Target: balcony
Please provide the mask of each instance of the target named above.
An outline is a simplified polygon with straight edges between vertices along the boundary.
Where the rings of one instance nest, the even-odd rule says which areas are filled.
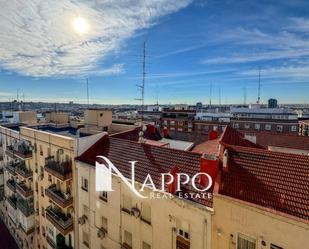
[[[6,147],[6,153],[9,157],[14,158],[14,157],[18,157],[22,159],[32,158],[32,150],[30,146],[25,143],[20,143],[20,144],[13,146],[14,145],[10,145]]]
[[[17,173],[24,178],[27,178],[32,177],[33,173],[32,170],[26,168],[25,164],[23,163],[19,163],[21,164],[16,165],[16,173]]]
[[[45,170],[49,173],[53,175],[59,179],[63,181],[67,180],[72,178],[72,162],[70,161],[62,162],[58,162],[53,159],[47,159],[46,161]]]
[[[29,200],[26,200],[22,198],[19,196],[18,195],[17,201],[17,205],[16,205],[19,210],[27,217],[32,216],[30,215],[34,215],[34,211],[33,202]]]
[[[72,204],[73,202],[73,198],[68,194],[66,194],[57,189],[56,185],[54,184],[47,189],[45,191],[46,196],[47,196],[61,207],[64,208],[65,208]]]
[[[15,170],[17,165],[20,163],[9,162],[7,165],[5,165],[6,170],[10,173],[15,176],[16,174]]]
[[[22,196],[26,198],[33,195],[33,190],[27,186],[24,182],[20,182],[22,183],[17,183],[16,185],[16,189],[18,193],[22,195]]]
[[[132,249],[132,247],[126,243],[125,242],[122,244],[122,248],[125,249]]]
[[[50,206],[46,208],[46,216],[47,220],[53,224],[64,236],[73,230],[73,218],[68,215],[66,215],[62,212],[51,206]]]
[[[51,248],[56,249],[57,248],[55,242],[54,243],[53,239],[51,239],[47,234],[46,239],[48,244]]]
[[[14,192],[16,191],[16,183],[14,179],[9,179],[7,182],[7,187]]]
[[[17,200],[16,196],[11,196],[7,198],[8,203],[15,209],[16,209],[16,206]]]

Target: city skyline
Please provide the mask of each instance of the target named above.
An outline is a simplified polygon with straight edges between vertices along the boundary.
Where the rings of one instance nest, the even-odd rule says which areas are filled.
[[[309,17],[307,11],[309,3],[305,1],[275,1],[271,3],[259,3],[255,1],[226,1],[218,3],[214,1],[195,1],[183,0],[176,3],[164,0],[154,2],[122,1],[112,4],[108,1],[99,4],[94,1],[72,1],[66,0],[54,4],[50,1],[11,1],[3,5],[0,17],[1,32],[0,39],[0,79],[2,87],[0,93],[0,101],[7,101],[18,94],[25,96],[25,101],[65,102],[72,101],[79,103],[86,103],[86,78],[89,78],[90,103],[107,104],[139,104],[135,99],[141,97],[136,85],[141,83],[142,67],[142,43],[146,41],[146,81],[145,104],[155,104],[157,92],[159,103],[166,104],[182,103],[193,104],[197,102],[209,103],[210,89],[212,87],[212,103],[219,104],[219,94],[221,90],[221,104],[243,103],[244,90],[247,94],[247,103],[257,101],[258,68],[261,68],[261,102],[266,103],[268,98],[277,98],[279,103],[308,103],[307,93],[309,88]],[[77,34],[73,29],[71,21],[80,16],[89,22],[89,31],[85,34]]]

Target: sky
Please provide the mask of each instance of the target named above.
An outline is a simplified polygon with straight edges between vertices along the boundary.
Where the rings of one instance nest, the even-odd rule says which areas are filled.
[[[136,99],[142,97],[139,89],[142,79],[143,44],[146,43],[146,57],[145,104],[173,104],[177,103],[192,104],[199,102],[207,104],[212,99],[213,104],[252,103],[257,101],[259,68],[261,73],[261,102],[266,103],[269,98],[277,98],[279,103],[309,103],[309,0],[259,0],[176,0],[63,0],[59,1],[47,0],[0,0],[0,101],[7,101],[18,98],[26,101],[69,102],[87,103],[86,78],[88,78],[90,103],[107,104],[140,104]],[[87,24],[87,33],[78,33],[74,28],[74,22],[77,18],[82,19]]]

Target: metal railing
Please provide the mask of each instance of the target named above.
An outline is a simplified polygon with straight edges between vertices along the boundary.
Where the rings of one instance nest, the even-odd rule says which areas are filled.
[[[62,207],[67,207],[67,206],[72,204],[73,203],[73,199],[71,195],[70,194],[66,194],[62,192],[58,189],[57,188],[55,184],[54,184],[45,190],[45,194],[50,198],[53,200]]]
[[[48,159],[50,160],[46,160],[45,169],[50,173],[63,180],[67,179],[72,177],[72,161],[58,162],[52,159]]]
[[[57,210],[51,206],[48,206],[46,209],[46,214],[51,220],[53,222],[57,224],[64,230],[65,230],[69,228],[73,225],[73,221],[72,217],[70,217],[61,212],[62,211]]]

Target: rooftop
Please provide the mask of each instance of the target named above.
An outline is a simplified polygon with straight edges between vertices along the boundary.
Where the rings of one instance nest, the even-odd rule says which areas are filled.
[[[219,193],[225,195],[285,213],[302,219],[309,220],[309,198],[308,194],[309,188],[309,183],[308,179],[309,175],[309,157],[305,156],[274,152],[256,148],[248,148],[236,146],[229,146],[228,151],[229,163],[227,172],[223,171],[221,177],[221,181]]]
[[[266,149],[270,146],[287,148],[301,150],[308,150],[309,152],[309,136],[298,136],[294,135],[278,134],[274,134],[263,132],[252,133],[252,134],[246,132],[246,134],[255,136],[256,138],[256,143]]]
[[[137,161],[135,168],[135,178],[137,182],[143,183],[148,173],[150,173],[155,185],[159,186],[161,183],[161,173],[169,173],[173,167],[178,166],[180,172],[187,173],[190,177],[197,173],[200,169],[201,154],[180,150],[140,143],[134,141],[123,139],[114,136],[110,136],[105,135],[84,153],[76,159],[90,165],[95,166],[96,156],[101,155],[108,157],[117,167],[126,178],[131,178],[131,170],[128,164],[131,161]],[[208,199],[199,198],[201,199],[191,199],[191,200],[207,206],[212,206],[212,201]],[[186,191],[197,192],[189,186],[186,187]]]

